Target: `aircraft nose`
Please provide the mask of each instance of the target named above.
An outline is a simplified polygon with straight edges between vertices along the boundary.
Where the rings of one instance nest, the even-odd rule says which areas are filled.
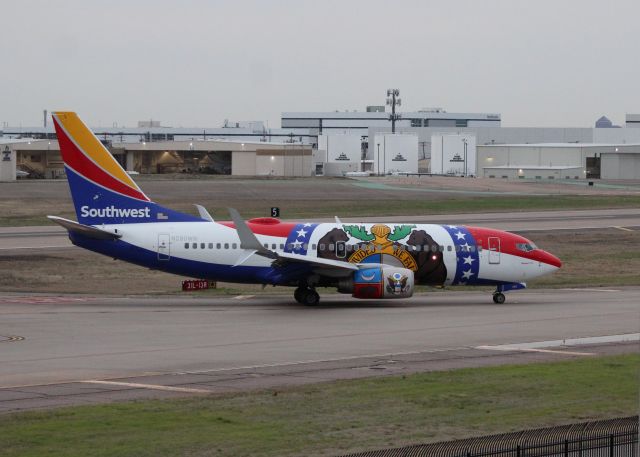
[[[558,269],[563,265],[560,259],[546,251],[540,250],[536,256],[538,261],[556,269]]]

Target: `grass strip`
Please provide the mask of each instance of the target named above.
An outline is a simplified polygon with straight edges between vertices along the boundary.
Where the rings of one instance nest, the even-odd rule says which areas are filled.
[[[245,218],[267,216],[270,206],[281,207],[281,218],[288,219],[302,218],[307,219],[332,217],[336,215],[347,217],[373,217],[377,215],[392,216],[412,216],[428,214],[448,214],[523,211],[606,209],[617,208],[640,208],[640,196],[634,195],[595,196],[583,195],[533,196],[450,197],[438,195],[430,196],[409,194],[400,198],[395,194],[379,194],[373,193],[370,199],[354,199],[345,194],[345,200],[307,199],[303,197],[289,196],[287,200],[271,199],[267,203],[263,200],[232,199],[220,206],[220,201],[201,201],[217,219],[224,220],[228,219],[227,207],[236,207]],[[20,201],[0,203],[0,226],[54,225],[45,216],[50,213],[75,220],[75,216],[69,202],[64,201],[64,207],[53,211],[50,206],[39,206]],[[192,202],[170,200],[157,202],[173,209],[194,214]]]

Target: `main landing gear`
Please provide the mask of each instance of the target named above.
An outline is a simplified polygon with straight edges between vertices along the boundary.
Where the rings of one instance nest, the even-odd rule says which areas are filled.
[[[493,295],[493,299],[494,303],[498,304],[502,304],[505,303],[506,298],[504,294],[502,292],[496,291]]]
[[[319,304],[320,298],[318,294],[315,289],[306,287],[297,287],[294,293],[294,297],[297,302],[304,305],[310,306],[314,306]]]

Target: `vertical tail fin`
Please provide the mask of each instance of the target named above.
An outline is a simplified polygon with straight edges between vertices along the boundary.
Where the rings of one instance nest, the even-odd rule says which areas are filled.
[[[169,221],[188,221],[201,219],[161,207],[150,200],[104,146],[74,112],[53,112],[52,116],[78,220],[82,224],[93,225]]]

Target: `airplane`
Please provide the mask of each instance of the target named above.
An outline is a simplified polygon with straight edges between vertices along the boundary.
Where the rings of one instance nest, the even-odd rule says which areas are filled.
[[[231,221],[216,221],[202,205],[196,205],[198,216],[162,207],[150,199],[74,112],[58,111],[52,115],[78,222],[49,215],[50,220],[66,228],[72,244],[101,254],[145,267],[194,278],[227,282],[295,287],[294,300],[305,305],[317,305],[320,300],[317,287],[335,287],[338,291],[360,299],[395,299],[412,297],[416,285],[446,286],[451,285],[494,286],[493,301],[499,305],[505,302],[505,292],[525,288],[528,280],[553,272],[561,267],[561,261],[522,236],[503,231],[473,226],[399,223],[342,223],[337,217],[330,223],[284,222],[276,218],[262,217],[245,221],[235,209],[229,207]]]

